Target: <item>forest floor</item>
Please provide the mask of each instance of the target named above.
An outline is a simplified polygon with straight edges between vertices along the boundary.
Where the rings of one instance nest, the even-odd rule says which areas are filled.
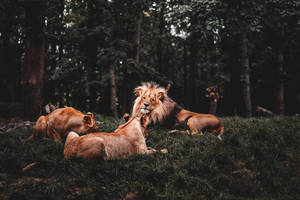
[[[218,140],[216,136],[205,132],[203,136],[177,133],[168,133],[168,130],[155,127],[148,129],[147,145],[156,149],[168,148],[168,154],[138,155],[122,160],[104,161],[100,159],[94,162],[89,162],[78,159],[64,160],[63,155],[63,144],[57,143],[51,140],[37,140],[25,141],[32,133],[32,125],[25,121],[22,125],[0,131],[0,200],[71,199],[122,199],[129,193],[137,195],[139,199],[204,199],[240,199],[245,200],[278,199],[292,200],[300,198],[300,117],[245,118],[235,117],[221,117],[225,127],[223,141]],[[100,122],[100,131],[112,132],[122,121],[106,116],[96,115],[96,119]]]

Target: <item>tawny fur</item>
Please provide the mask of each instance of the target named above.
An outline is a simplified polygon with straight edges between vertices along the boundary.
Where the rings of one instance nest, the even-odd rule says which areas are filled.
[[[224,127],[222,123],[215,115],[209,114],[202,114],[189,111],[184,109],[171,99],[167,94],[169,87],[166,89],[153,82],[147,82],[135,88],[135,93],[137,97],[134,102],[132,113],[132,117],[142,112],[148,112],[150,117],[149,121],[154,124],[167,122],[172,120],[169,119],[175,119],[172,126],[175,128],[178,126],[188,126],[192,133],[200,133],[205,130],[206,130],[217,135],[220,140],[224,131]]]
[[[147,122],[146,116],[141,117],[134,117],[124,124],[120,125],[113,133],[98,132],[80,136],[76,133],[72,131],[68,134],[65,144],[64,149],[64,154],[65,158],[75,157],[82,158],[88,160],[93,160],[97,158],[110,159],[122,158],[126,158],[131,155],[136,154],[147,154],[152,153],[157,151],[155,150],[148,150],[146,144],[144,134],[146,127]]]
[[[92,113],[84,114],[77,110],[71,107],[67,107],[65,108],[60,108],[55,110],[49,114],[45,116],[40,116],[37,121],[34,130],[34,132],[28,139],[39,137],[44,138],[42,139],[49,138],[53,138],[56,142],[60,142],[64,138],[65,138],[67,133],[71,131],[75,131],[80,134],[83,134],[91,132],[95,132],[98,130],[98,126],[97,126]]]

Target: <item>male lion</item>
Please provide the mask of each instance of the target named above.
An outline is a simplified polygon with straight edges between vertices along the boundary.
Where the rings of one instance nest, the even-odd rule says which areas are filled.
[[[77,110],[71,107],[64,108],[60,108],[55,110],[49,114],[45,116],[40,116],[37,121],[34,130],[34,132],[28,139],[39,137],[44,138],[53,138],[57,142],[58,142],[65,138],[67,133],[71,131],[75,131],[80,134],[83,134],[91,132],[95,132],[98,130],[98,126],[97,126],[92,113],[84,114]]]
[[[206,130],[212,133],[216,134],[219,139],[222,140],[221,137],[224,131],[224,127],[221,121],[215,116],[211,114],[202,114],[189,111],[184,109],[171,99],[167,94],[169,87],[166,89],[153,82],[147,82],[135,88],[135,94],[137,97],[134,102],[132,113],[132,117],[140,113],[146,113],[150,116],[149,120],[154,124],[159,123],[167,123],[170,127],[170,125],[175,128],[181,126],[188,126],[192,134],[198,133],[202,133],[203,130]]]
[[[140,154],[147,154],[156,152],[156,149],[148,149],[146,145],[145,138],[145,134],[147,123],[148,118],[145,114],[141,117],[134,117],[124,124],[120,125],[113,133],[100,132],[92,133],[81,136],[79,136],[76,132],[72,131],[68,134],[65,144],[64,149],[64,155],[66,159],[71,157],[75,157],[82,158],[88,160],[93,160],[99,157],[105,159],[127,158],[128,156],[139,153]],[[166,150],[162,150],[163,153]]]

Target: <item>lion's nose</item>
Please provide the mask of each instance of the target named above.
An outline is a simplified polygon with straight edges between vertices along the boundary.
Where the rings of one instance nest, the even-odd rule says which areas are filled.
[[[144,103],[144,106],[147,107],[150,105],[148,103]]]

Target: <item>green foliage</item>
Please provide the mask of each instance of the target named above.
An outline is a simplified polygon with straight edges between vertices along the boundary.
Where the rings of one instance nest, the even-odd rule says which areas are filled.
[[[139,199],[292,199],[299,199],[299,173],[300,159],[299,155],[300,135],[300,121],[298,117],[252,118],[227,117],[221,119],[225,124],[224,141],[220,141],[212,134],[206,133],[202,136],[196,135],[192,136],[179,133],[167,133],[168,130],[155,127],[150,128],[147,140],[147,145],[156,149],[168,148],[169,154],[136,155],[124,160],[115,160],[105,161],[101,159],[94,162],[89,162],[79,159],[64,160],[63,155],[63,145],[55,143],[51,140],[42,140],[24,141],[31,134],[32,130],[17,129],[16,131],[2,134],[0,144],[0,199],[120,199],[130,192],[139,191]],[[112,131],[123,121],[101,115],[96,115],[96,119],[101,122],[100,129],[104,131]],[[22,173],[22,168],[33,162],[38,163],[27,171]]]
[[[194,1],[196,0],[156,1],[134,0],[129,2],[125,0],[92,0],[88,1],[76,0],[70,1],[60,0],[46,1],[42,14],[45,20],[46,54],[46,61],[44,91],[44,105],[49,101],[60,106],[74,106],[82,110],[87,110],[104,114],[109,114],[109,75],[108,70],[111,63],[115,64],[115,72],[119,114],[131,111],[128,101],[132,101],[132,91],[140,82],[152,80],[158,82],[165,87],[169,81],[176,90],[171,96],[179,103],[191,107],[196,111],[207,112],[205,105],[209,103],[203,94],[205,88],[214,85],[218,85],[220,90],[229,93],[233,90],[236,95],[224,95],[224,104],[218,105],[218,111],[223,112],[235,99],[239,99],[241,95],[238,89],[240,82],[240,40],[239,35],[246,32],[248,40],[252,98],[254,102],[270,109],[270,99],[259,96],[267,90],[271,92],[266,95],[271,98],[273,86],[279,79],[284,80],[287,90],[286,96],[290,106],[289,113],[299,113],[299,108],[293,109],[297,103],[294,97],[298,94],[299,76],[297,72],[299,60],[300,5],[298,1],[270,0],[258,1],[216,0]],[[0,71],[0,91],[1,101],[21,101],[21,93],[22,67],[24,60],[25,34],[24,5],[23,1],[14,1],[2,0],[0,4],[0,62],[2,67]],[[282,75],[277,75],[273,67],[278,65],[278,51],[283,52],[283,62],[284,69]],[[138,25],[141,19],[139,61],[136,60],[137,48]],[[240,114],[240,108],[232,108],[229,112],[232,116],[237,109]],[[190,101],[181,99],[185,95]]]

